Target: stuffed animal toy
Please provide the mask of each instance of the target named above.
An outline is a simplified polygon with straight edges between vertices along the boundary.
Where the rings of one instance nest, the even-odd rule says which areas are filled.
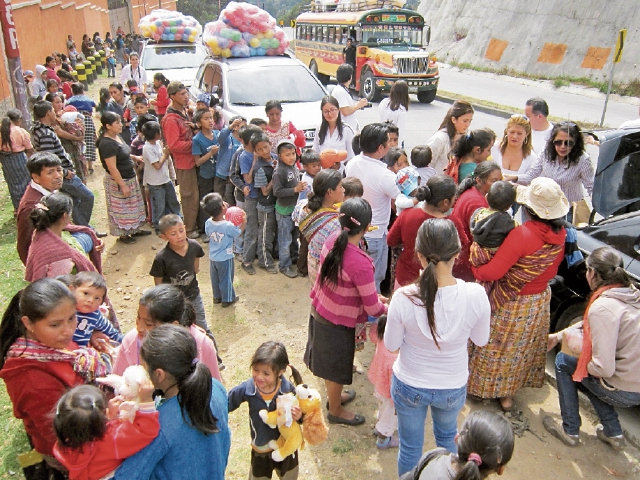
[[[317,445],[324,442],[328,436],[328,428],[325,422],[321,407],[321,397],[318,391],[310,388],[305,384],[301,384],[296,387],[296,393],[301,410],[303,414],[303,437],[305,441],[311,445]]]
[[[292,392],[276,397],[276,410],[269,412],[265,409],[261,410],[259,414],[261,418],[266,424],[272,428],[278,427],[280,435],[277,441],[270,441],[268,445],[273,450],[272,455],[272,459],[277,462],[281,462],[287,457],[303,446],[303,437],[300,425],[291,417],[291,407],[298,406],[298,401],[296,397]]]
[[[145,368],[139,365],[133,365],[126,368],[122,376],[110,374],[103,378],[96,379],[97,382],[108,385],[113,388],[116,396],[122,397],[123,401],[119,407],[119,418],[123,420],[129,420],[132,424],[140,403],[139,391],[140,387],[153,385]]]

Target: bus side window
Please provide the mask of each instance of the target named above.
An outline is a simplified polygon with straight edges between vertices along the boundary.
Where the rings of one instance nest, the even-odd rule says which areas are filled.
[[[317,40],[316,35],[317,26],[310,26],[310,31],[308,35],[309,36],[309,40],[314,41],[316,41]]]
[[[334,43],[335,41],[335,27],[328,27],[328,40],[326,40],[330,43]]]
[[[329,42],[328,41],[328,28],[327,26],[323,26],[322,29],[322,36],[321,41],[325,43]]]

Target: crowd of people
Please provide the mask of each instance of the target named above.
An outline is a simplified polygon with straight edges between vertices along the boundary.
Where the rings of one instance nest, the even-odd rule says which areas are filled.
[[[601,421],[597,438],[619,450],[625,443],[614,407],[640,405],[640,383],[633,374],[640,342],[640,295],[622,268],[620,255],[605,246],[587,258],[587,279],[594,292],[580,327],[549,336],[550,282],[565,257],[572,203],[591,193],[594,173],[579,126],[569,123],[550,124],[545,100],[530,99],[523,115],[511,116],[500,139],[489,129],[470,130],[474,108],[464,101],[455,101],[433,138],[407,153],[403,149],[409,105],[407,84],[398,81],[380,108],[382,122],[359,127],[355,114],[368,103],[352,100],[349,90],[354,69],[347,63],[338,69],[338,87],[321,101],[317,134],[311,149],[276,98],[265,105],[265,118],[223,118],[213,97],[204,94],[192,103],[185,85],[154,75],[155,100],[145,94],[146,75],[135,52],[129,52],[120,80],[101,90],[99,103],[87,97],[81,84],[71,82],[69,99],[57,84],[33,105],[33,132],[21,130],[19,110],[10,110],[2,123],[2,165],[18,221],[17,249],[30,285],[13,297],[0,324],[0,370],[18,418],[52,474],[72,478],[173,478],[187,470],[199,478],[223,478],[230,447],[228,413],[248,402],[251,431],[251,478],[298,478],[298,453],[276,461],[271,454],[279,433],[261,421],[261,410],[276,411],[276,399],[303,382],[281,342],[267,341],[258,348],[250,362],[250,379],[226,392],[219,372],[225,369],[197,281],[201,258],[208,254],[213,303],[229,308],[240,300],[234,286],[236,260],[246,275],[256,275],[255,262],[268,273],[309,278],[311,303],[304,364],[325,383],[329,423],[356,426],[366,418],[344,406],[353,400],[354,357],[369,336],[377,346],[368,372],[380,405],[375,434],[378,449],[398,448],[398,475],[403,478],[482,478],[502,472],[514,453],[514,436],[507,419],[493,412],[470,414],[459,431],[458,418],[468,396],[496,400],[503,411],[510,411],[521,388],[542,386],[547,348],[580,334],[579,346],[556,357],[562,425],[549,416],[543,425],[567,445],[579,444],[578,388],[587,392]],[[149,266],[155,285],[140,296],[135,328],[124,334],[110,305],[101,260],[104,235],[91,226],[94,196],[85,184],[97,158],[102,163],[109,233],[125,246],[154,233],[167,242]],[[141,364],[150,378],[139,390],[141,402],[132,423],[118,417],[121,400],[94,386],[108,371],[117,374]],[[430,407],[437,449],[423,454],[426,415]],[[97,35],[83,40],[82,50],[111,45]],[[96,115],[102,124],[98,136],[89,126]],[[55,57],[41,74],[55,76]],[[299,407],[291,410],[293,421],[302,419]]]

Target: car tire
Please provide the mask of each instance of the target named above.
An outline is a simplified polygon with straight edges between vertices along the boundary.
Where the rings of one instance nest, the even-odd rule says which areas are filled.
[[[435,90],[424,91],[418,92],[417,96],[420,103],[431,103],[435,100],[437,92],[437,90],[433,89]]]
[[[369,70],[367,70],[362,74],[360,82],[361,96],[366,99],[370,102],[378,102],[381,97],[381,90],[376,87],[375,83],[375,79],[372,72]]]
[[[582,302],[571,305],[567,308],[560,316],[557,321],[553,332],[558,332],[570,326],[583,320],[584,313],[586,308],[586,302]],[[561,348],[560,342],[555,348],[556,353],[560,352]]]
[[[318,68],[317,64],[315,60],[313,60],[310,62],[309,69],[314,76],[322,83],[321,74],[319,74]]]

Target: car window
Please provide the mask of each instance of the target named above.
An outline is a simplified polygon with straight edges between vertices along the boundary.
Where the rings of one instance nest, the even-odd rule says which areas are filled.
[[[172,47],[148,47],[144,49],[142,61],[142,65],[145,69],[150,70],[176,69],[185,68],[196,68],[200,66],[206,58],[206,54],[203,48],[192,45],[183,45]]]
[[[240,105],[264,105],[267,101],[276,99],[285,102],[291,103],[320,101],[326,94],[307,68],[298,64],[290,66],[268,66],[255,69],[238,69],[229,71],[226,84],[230,103]]]

